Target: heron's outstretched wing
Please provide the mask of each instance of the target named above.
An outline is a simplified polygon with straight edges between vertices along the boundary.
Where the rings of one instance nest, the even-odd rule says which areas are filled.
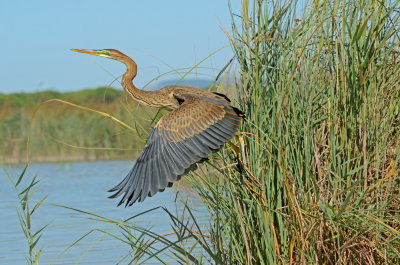
[[[140,156],[131,170],[122,182],[109,191],[116,193],[109,197],[114,198],[123,194],[123,197],[118,205],[126,202],[127,207],[138,201],[142,201],[148,196],[152,196],[159,191],[163,191],[168,186],[192,169],[196,167],[196,163],[206,158],[212,153],[216,151],[236,133],[242,119],[238,115],[237,111],[225,101],[220,104],[213,99],[209,101],[207,98],[193,97],[187,97],[180,107],[169,113],[160,120],[152,131],[148,139],[146,146]]]

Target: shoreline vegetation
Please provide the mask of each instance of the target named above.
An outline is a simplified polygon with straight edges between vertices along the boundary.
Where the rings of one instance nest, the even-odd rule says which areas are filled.
[[[153,120],[157,113],[155,109],[140,108],[141,116],[133,113],[139,108],[135,102],[126,97],[124,91],[108,87],[101,87],[94,89],[89,89],[73,92],[44,91],[31,93],[0,94],[0,137],[4,140],[0,143],[1,155],[0,164],[18,164],[30,162],[51,162],[91,160],[99,160],[132,159],[136,157],[142,147]],[[93,112],[80,110],[61,102],[50,102],[55,98],[95,110],[105,112],[119,119],[135,125],[135,132],[131,132],[108,119]],[[27,158],[27,149],[29,153]]]

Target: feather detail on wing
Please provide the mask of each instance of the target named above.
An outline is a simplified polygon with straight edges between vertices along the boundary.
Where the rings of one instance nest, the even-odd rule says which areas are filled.
[[[226,142],[234,136],[240,125],[242,119],[238,114],[236,110],[225,101],[221,104],[207,98],[187,96],[181,106],[163,117],[157,124],[151,133],[144,149],[131,170],[121,183],[120,183],[109,191],[115,193],[109,197],[113,198],[124,195],[118,205],[126,203],[126,206],[130,206],[137,201],[141,202],[148,196],[152,196],[170,186],[182,176],[196,168],[196,163],[207,158],[211,153],[215,152]]]

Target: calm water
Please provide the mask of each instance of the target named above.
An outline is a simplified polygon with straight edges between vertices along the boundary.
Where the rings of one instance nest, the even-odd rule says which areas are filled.
[[[116,207],[118,200],[113,200],[106,198],[108,189],[116,185],[128,171],[133,163],[129,161],[100,161],[96,162],[86,162],[34,164],[29,167],[23,186],[36,174],[40,180],[39,188],[32,200],[38,200],[48,194],[46,202],[68,206],[114,219],[123,220],[133,216],[145,210],[162,205],[173,212],[181,213],[182,205],[181,200],[189,197],[189,202],[203,227],[208,223],[208,215],[203,205],[196,197],[188,195],[181,189],[172,188],[158,194],[152,198],[147,198],[144,203],[138,204],[128,208]],[[122,237],[120,231],[110,224],[89,219],[87,215],[70,210],[50,205],[42,205],[32,218],[33,230],[50,223],[44,231],[38,246],[44,248],[39,264],[128,264],[131,259],[125,257],[129,252],[129,247],[117,240],[98,232],[94,232],[68,250],[66,248],[92,229],[101,229]],[[7,173],[16,181],[23,167],[11,166],[1,166],[0,177],[0,264],[27,264],[27,244],[19,223],[16,211],[18,205],[15,201],[17,197],[15,190],[7,178]],[[172,232],[170,219],[163,210],[159,209],[134,219],[134,224],[148,228],[157,233],[166,234]],[[174,264],[173,260],[166,256],[164,260]],[[159,264],[155,261],[145,264]]]

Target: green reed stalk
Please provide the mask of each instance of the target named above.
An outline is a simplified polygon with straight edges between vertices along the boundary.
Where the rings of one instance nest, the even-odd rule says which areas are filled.
[[[48,196],[43,197],[40,201],[33,202],[34,206],[31,209],[32,202],[28,202],[36,191],[39,181],[35,176],[20,192],[20,185],[23,181],[28,165],[27,165],[22,172],[16,182],[13,182],[11,176],[7,175],[8,178],[13,185],[17,193],[20,206],[17,209],[17,213],[20,225],[27,242],[28,248],[28,253],[27,260],[28,264],[35,265],[39,265],[39,259],[43,251],[43,247],[38,250],[38,243],[42,235],[43,231],[48,225],[46,225],[36,230],[33,230],[32,225],[32,216],[44,202]]]

